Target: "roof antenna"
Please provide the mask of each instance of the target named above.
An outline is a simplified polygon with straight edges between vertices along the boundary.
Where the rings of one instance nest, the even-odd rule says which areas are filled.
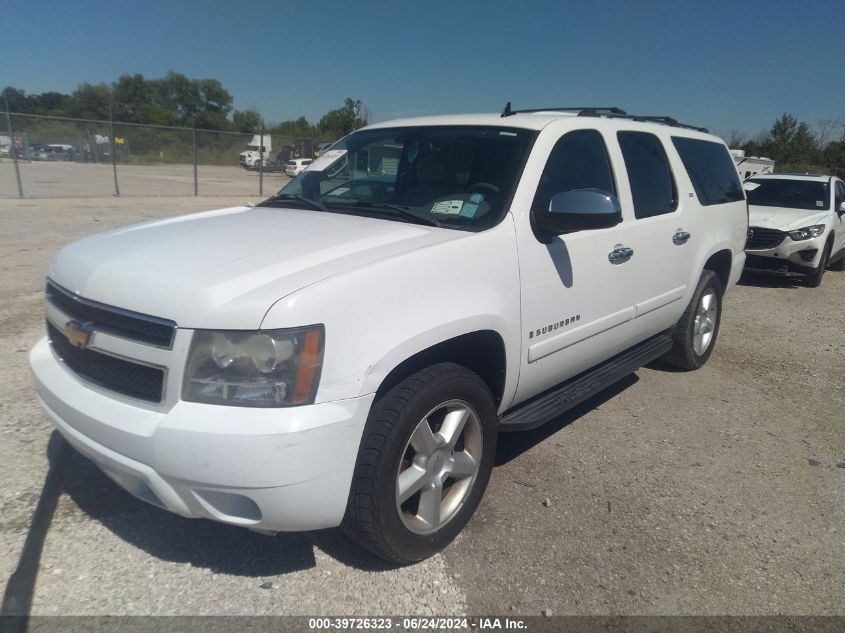
[[[503,118],[508,117],[514,114],[511,109],[511,102],[509,101],[506,105],[499,118]]]

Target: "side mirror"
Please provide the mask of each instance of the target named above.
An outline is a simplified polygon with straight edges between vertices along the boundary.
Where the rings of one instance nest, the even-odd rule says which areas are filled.
[[[843,215],[841,214],[845,214],[845,202],[841,202],[837,210],[838,214]]]
[[[551,198],[548,211],[537,214],[535,220],[538,228],[543,232],[556,235],[574,231],[608,228],[618,225],[622,220],[621,207],[617,198],[609,192],[597,189],[577,189],[556,194]]]

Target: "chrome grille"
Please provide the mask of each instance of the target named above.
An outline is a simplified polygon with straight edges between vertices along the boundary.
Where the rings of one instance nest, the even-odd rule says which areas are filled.
[[[746,245],[746,250],[764,250],[774,248],[781,244],[786,237],[786,233],[775,229],[770,229],[758,227],[750,227],[751,234]]]
[[[91,324],[94,329],[155,346],[170,348],[177,325],[172,321],[117,308],[84,299],[73,294],[49,280],[46,287],[47,300],[74,319]]]

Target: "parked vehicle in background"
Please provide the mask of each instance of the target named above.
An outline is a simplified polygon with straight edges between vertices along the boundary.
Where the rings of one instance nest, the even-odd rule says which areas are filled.
[[[320,156],[324,152],[329,149],[335,142],[324,142],[318,144],[314,152],[314,157],[316,158]]]
[[[837,177],[811,174],[775,174],[755,176],[745,182],[749,206],[749,236],[747,248],[746,271],[758,273],[802,276],[810,287],[818,287],[827,268],[838,271],[845,269],[845,183]]]
[[[46,146],[52,153],[52,160],[57,161],[70,161],[74,160],[74,149],[72,145],[64,144],[50,144]]]
[[[293,178],[297,176],[309,165],[313,162],[313,159],[304,159],[300,158],[291,160],[286,163],[284,171],[286,175]]]
[[[746,199],[734,164],[722,139],[665,117],[634,117],[617,108],[571,108],[516,112],[508,105],[502,114],[442,116],[381,123],[350,133],[265,202],[153,222],[88,238],[64,248],[50,265],[46,289],[46,335],[29,354],[39,399],[67,440],[134,496],[184,516],[208,518],[265,532],[310,530],[340,525],[359,544],[391,562],[418,562],[447,546],[471,519],[491,475],[500,431],[535,429],[657,357],[686,371],[703,367],[716,346],[724,294],[741,275],[748,224]]]
[[[39,144],[34,144],[29,147],[29,160],[36,161],[52,161],[55,159],[52,151],[47,145]]]
[[[269,159],[272,151],[272,139],[267,133],[263,135],[254,135],[251,140],[247,145],[247,149],[239,154],[239,162],[242,167],[249,170],[255,170],[260,168],[262,159]]]

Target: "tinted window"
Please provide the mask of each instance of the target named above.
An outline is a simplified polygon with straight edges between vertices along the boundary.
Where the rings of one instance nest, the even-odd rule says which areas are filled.
[[[783,178],[753,178],[745,182],[745,186],[749,204],[760,206],[769,206],[808,210],[826,210],[830,208],[828,182]]]
[[[672,141],[680,156],[701,204],[705,206],[733,202],[744,199],[743,193],[735,164],[725,146],[719,143],[683,137],[673,137]]]
[[[556,194],[571,190],[593,188],[616,194],[616,190],[605,144],[600,133],[594,130],[582,130],[568,133],[559,139],[552,150],[541,177],[532,207],[537,211],[548,211],[550,199]]]
[[[674,181],[662,143],[654,134],[639,132],[618,132],[618,138],[625,162],[632,193],[636,218],[644,218],[674,211],[677,205],[677,195]]]
[[[845,185],[841,181],[836,183],[836,209],[838,210],[839,207],[845,199]]]

